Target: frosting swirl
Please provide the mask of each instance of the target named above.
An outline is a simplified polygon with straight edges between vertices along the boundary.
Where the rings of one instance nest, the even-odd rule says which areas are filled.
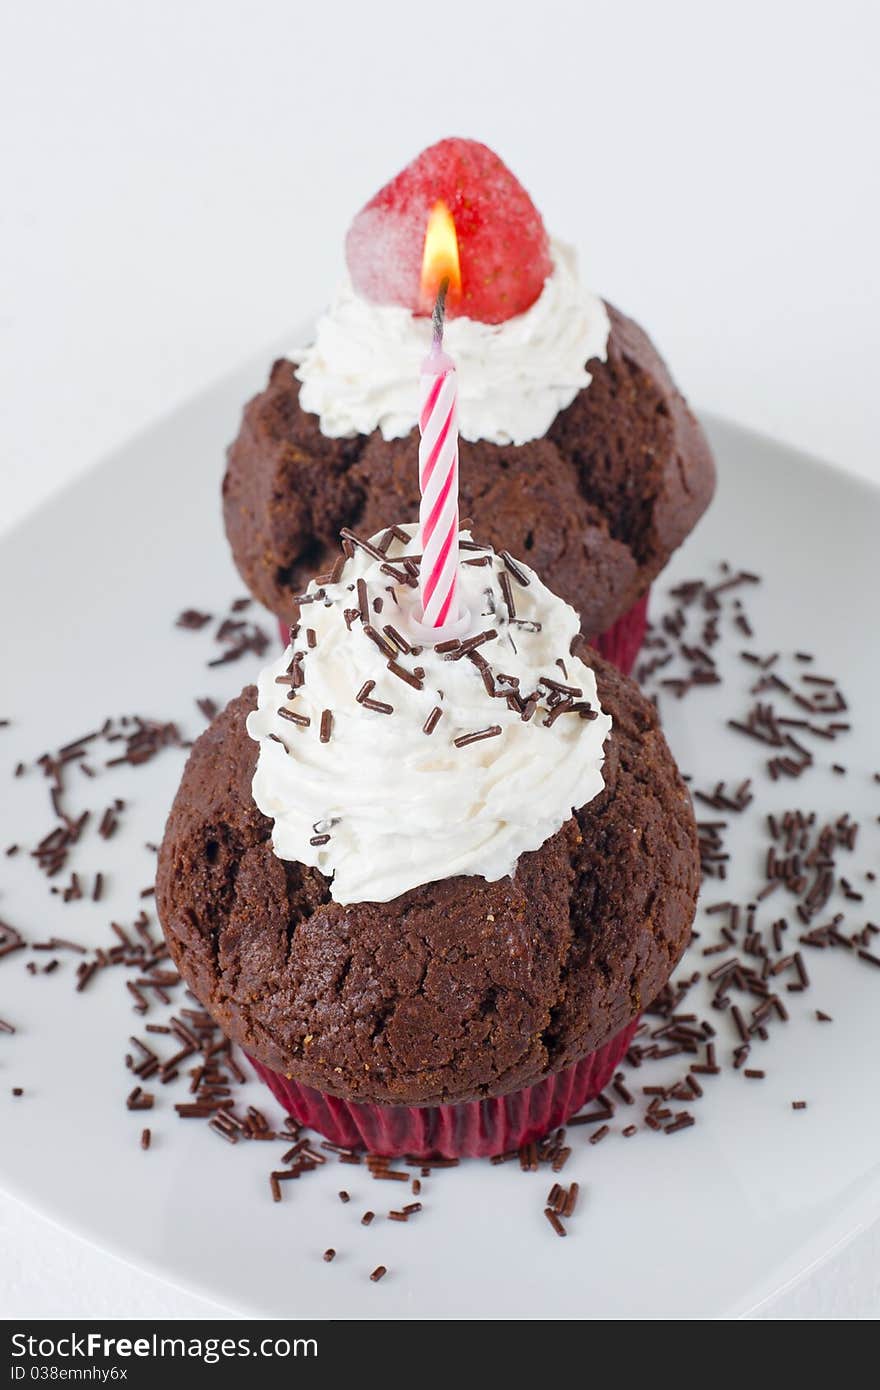
[[[604,302],[579,283],[574,249],[551,241],[553,268],[538,299],[527,311],[496,326],[461,317],[448,320],[443,342],[459,368],[459,430],[466,440],[518,445],[545,434],[556,417],[592,379],[586,365],[591,359],[605,360],[610,323]],[[322,433],[331,438],[365,434],[379,428],[386,440],[407,435],[417,424],[416,366],[424,356],[428,332],[426,320],[399,306],[376,304],[361,298],[347,279],[342,282],[328,311],[319,319],[313,344],[291,352],[302,387],[299,400],[304,410],[319,416]]]
[[[247,730],[260,746],[252,793],[260,810],[273,819],[273,848],[278,857],[316,867],[332,879],[331,894],[336,902],[387,901],[418,885],[463,873],[494,880],[512,873],[522,852],[539,848],[578,809],[603,790],[604,744],[612,723],[599,704],[594,673],[569,651],[580,624],[573,609],[549,591],[530,569],[463,536],[460,599],[469,612],[469,635],[432,647],[418,634],[419,595],[414,580],[415,527],[396,528],[386,553],[379,537],[338,565],[329,582],[310,583],[290,648],[259,676],[257,708],[248,717]]]

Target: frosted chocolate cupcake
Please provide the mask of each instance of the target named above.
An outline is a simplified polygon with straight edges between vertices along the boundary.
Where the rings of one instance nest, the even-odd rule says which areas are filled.
[[[340,1143],[392,1154],[494,1154],[537,1138],[601,1090],[625,1052],[639,1013],[664,986],[688,939],[700,875],[691,803],[647,700],[581,640],[577,615],[524,565],[462,536],[461,598],[471,617],[466,636],[425,646],[415,624],[419,603],[408,527],[349,546],[325,582],[310,584],[289,650],[219,716],[194,747],[170,816],[159,860],[158,908],[172,954],[187,983],[293,1115]]]
[[[457,234],[461,285],[448,299],[447,345],[459,368],[460,498],[464,512],[484,518],[486,538],[526,558],[580,615],[582,632],[616,663],[629,670],[643,635],[648,587],[703,513],[714,492],[714,466],[704,434],[644,331],[588,288],[570,248],[550,239],[527,193],[491,150],[473,141],[446,140],[426,151],[365,206],[348,233],[348,272],[310,343],[300,344],[274,365],[267,388],[247,406],[238,437],[230,449],[223,493],[226,530],[237,566],[250,591],[286,624],[297,617],[297,597],[311,576],[332,563],[341,526],[354,526],[369,535],[391,515],[414,519],[418,512],[415,375],[427,341],[419,273],[427,220],[438,201],[448,208]]]

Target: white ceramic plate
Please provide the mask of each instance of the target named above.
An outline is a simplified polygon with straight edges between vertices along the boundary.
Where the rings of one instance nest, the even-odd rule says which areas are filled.
[[[149,1117],[127,1113],[122,1102],[132,1083],[121,1062],[128,1036],[139,1024],[113,971],[96,978],[87,995],[73,992],[73,965],[32,980],[22,952],[0,961],[0,1015],[17,1025],[14,1037],[0,1036],[0,1183],[10,1192],[100,1247],[249,1315],[361,1317],[699,1317],[743,1314],[795,1279],[880,1212],[880,1098],[869,1063],[880,1045],[880,973],[828,951],[812,971],[821,985],[791,1002],[792,1022],[768,1047],[761,1084],[727,1072],[707,1085],[695,1128],[670,1136],[645,1132],[623,1141],[619,1114],[606,1141],[591,1148],[586,1129],[571,1130],[575,1150],[563,1177],[581,1182],[582,1200],[566,1241],[555,1238],[541,1213],[549,1176],[473,1162],[429,1178],[416,1229],[378,1217],[368,1229],[359,1224],[363,1209],[384,1212],[399,1199],[397,1184],[373,1184],[363,1169],[332,1165],[287,1187],[281,1206],[269,1199],[267,1144],[227,1146],[199,1123],[179,1122],[165,1093]],[[4,540],[0,549],[0,591],[6,596],[0,713],[15,722],[0,733],[0,758],[6,767],[66,741],[109,714],[133,711],[179,720],[193,734],[203,727],[193,696],[232,696],[255,672],[247,661],[208,672],[209,636],[175,630],[174,616],[188,604],[219,613],[240,590],[221,530],[218,496],[224,446],[235,431],[240,405],[259,377],[252,372],[225,381],[96,469]],[[766,575],[766,584],[748,597],[759,650],[808,648],[841,677],[852,702],[854,733],[801,781],[766,787],[763,808],[806,805],[826,814],[850,811],[865,822],[857,862],[863,871],[878,864],[880,746],[875,709],[880,667],[871,608],[880,494],[838,471],[718,420],[708,422],[722,475],[717,500],[662,582],[702,573],[722,556]],[[34,939],[52,934],[104,942],[110,917],[131,921],[154,864],[143,842],[157,839],[182,767],[182,753],[170,752],[143,768],[109,773],[83,788],[83,805],[120,795],[130,799],[123,830],[108,846],[94,836],[78,847],[74,868],[109,873],[107,900],[61,905],[26,856],[2,862],[0,914]],[[668,736],[681,765],[701,783],[755,774],[762,750],[724,729],[733,681],[745,692],[753,676],[728,646],[728,686],[665,705]],[[31,772],[0,797],[0,845],[34,843],[48,826],[43,780]],[[723,895],[743,900],[754,890],[756,865],[742,852]],[[155,1135],[148,1154],[137,1143],[145,1119]],[[391,1273],[375,1286],[366,1277],[381,1262]],[[836,778],[826,765],[839,756],[850,771]],[[816,1025],[816,1006],[834,1016],[834,1025]],[[253,1099],[273,1110],[267,1093],[254,1084]],[[319,1256],[331,1244],[340,1254],[329,1266]],[[879,894],[859,911],[877,917]],[[809,1108],[795,1115],[789,1102],[802,1096]],[[734,832],[748,843],[748,814]],[[347,1207],[335,1195],[343,1186],[353,1195]]]

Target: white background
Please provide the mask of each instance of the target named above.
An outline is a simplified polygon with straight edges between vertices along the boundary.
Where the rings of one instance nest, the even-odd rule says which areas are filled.
[[[690,399],[880,481],[878,160],[880,8],[867,1],[621,4],[507,0],[300,4],[295,0],[1,1],[0,22],[0,531],[113,447],[243,359],[257,357],[321,304],[340,269],[343,232],[356,209],[419,148],[448,133],[475,136],[495,147],[532,191],[552,232],[577,244],[588,282],[649,327]],[[5,1316],[181,1316],[210,1314],[212,1306],[119,1264],[0,1197],[0,1309]],[[880,1314],[880,1235],[875,1229],[774,1305],[775,1317],[868,1317]]]

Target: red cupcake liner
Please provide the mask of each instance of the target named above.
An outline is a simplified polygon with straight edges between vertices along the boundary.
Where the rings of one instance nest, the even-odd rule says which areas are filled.
[[[603,633],[594,639],[593,644],[600,654],[625,674],[630,674],[646,633],[649,591],[629,610],[619,618]],[[284,647],[289,643],[289,625],[279,619],[279,630]]]
[[[532,1086],[501,1097],[453,1105],[418,1107],[367,1104],[342,1100],[290,1080],[251,1057],[251,1064],[284,1109],[303,1125],[317,1131],[341,1147],[390,1156],[411,1155],[418,1158],[488,1157],[515,1150],[540,1138],[569,1119],[608,1084],[628,1048],[639,1022],[636,1018],[607,1043],[565,1071],[551,1075]]]
[[[594,639],[593,644],[600,654],[626,675],[630,674],[643,642],[647,627],[647,613],[650,589],[636,604],[619,618],[603,633]]]

